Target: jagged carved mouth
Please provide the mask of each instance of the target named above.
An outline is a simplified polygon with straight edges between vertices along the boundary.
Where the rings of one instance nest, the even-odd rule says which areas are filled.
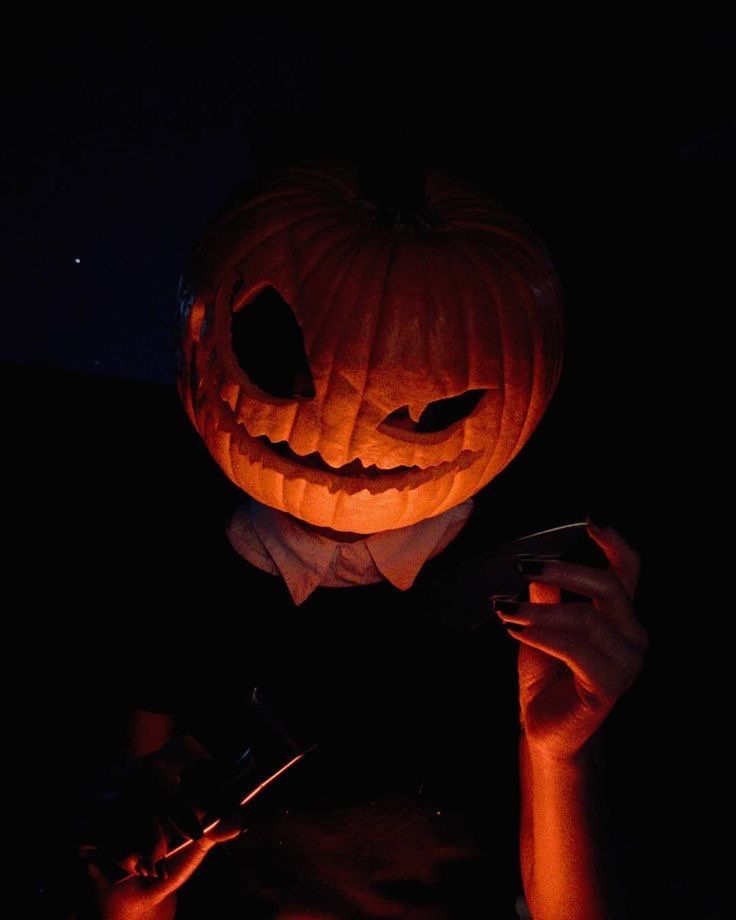
[[[265,469],[270,469],[290,479],[299,478],[325,488],[331,493],[342,492],[349,495],[365,490],[378,495],[392,489],[401,490],[416,489],[425,483],[465,469],[480,459],[482,452],[465,449],[454,459],[424,468],[414,465],[402,465],[384,469],[371,465],[365,466],[358,458],[337,468],[327,464],[317,451],[303,457],[293,451],[285,441],[273,442],[266,436],[251,436],[242,421],[230,416],[227,422],[221,418],[217,426],[231,434],[231,451],[235,450],[250,462],[259,464]]]
[[[333,467],[326,463],[318,452],[313,452],[307,455],[300,455],[294,452],[285,441],[273,442],[264,435],[256,439],[279,455],[299,464],[331,474],[353,477],[357,476],[366,477],[373,479],[382,476],[413,471],[419,472],[421,468],[417,466],[401,465],[389,468],[380,468],[373,464],[365,466],[358,457],[348,463],[338,467]]]

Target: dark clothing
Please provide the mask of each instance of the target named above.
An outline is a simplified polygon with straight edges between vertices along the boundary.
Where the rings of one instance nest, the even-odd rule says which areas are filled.
[[[515,917],[514,903],[521,890],[518,850],[518,712],[515,645],[493,617],[470,635],[459,635],[446,621],[448,574],[489,539],[487,528],[475,513],[455,541],[425,566],[411,589],[403,593],[388,583],[348,588],[318,588],[303,605],[295,607],[282,580],[259,570],[236,554],[221,531],[199,548],[197,570],[208,575],[199,588],[191,583],[184,588],[191,615],[177,624],[178,635],[137,671],[137,703],[143,708],[176,712],[181,730],[193,733],[214,756],[227,756],[243,743],[245,701],[256,684],[299,739],[320,746],[253,806],[253,821],[242,841],[214,855],[181,897],[182,916],[190,893],[210,898],[215,890],[224,917],[236,910],[227,889],[240,888],[239,916],[270,918],[278,916],[444,918],[477,917],[480,908],[490,916]],[[455,587],[455,605],[479,602]],[[197,682],[181,681],[182,674],[199,674]]]
[[[208,711],[223,713],[211,726],[208,744],[227,734],[229,701],[261,679],[285,675],[276,709],[327,697],[329,704],[312,712],[344,734],[343,744],[323,738],[315,755],[248,808],[250,829],[242,841],[215,849],[181,892],[181,916],[244,916],[243,903],[257,901],[249,916],[278,916],[274,893],[288,891],[293,878],[328,905],[332,888],[318,873],[325,864],[339,880],[341,868],[323,854],[339,852],[397,896],[431,897],[404,869],[377,880],[376,852],[394,866],[399,844],[419,822],[395,796],[405,789],[440,823],[450,815],[449,793],[473,804],[468,819],[487,856],[475,875],[472,861],[445,857],[438,890],[465,889],[466,904],[447,909],[446,916],[514,916],[513,899],[518,891],[515,645],[493,617],[461,652],[476,667],[451,665],[460,641],[430,616],[433,606],[446,613],[448,579],[455,612],[462,615],[467,578],[453,578],[450,564],[471,546],[494,545],[520,535],[582,518],[588,509],[603,509],[642,554],[644,568],[634,608],[652,637],[643,670],[603,725],[602,823],[613,842],[622,918],[724,916],[729,849],[718,846],[729,782],[728,761],[717,756],[726,693],[728,644],[701,626],[702,577],[714,566],[709,530],[719,479],[701,477],[693,499],[672,495],[672,509],[646,531],[638,527],[654,515],[646,453],[612,427],[610,445],[590,445],[588,427],[551,407],[530,442],[508,467],[475,497],[476,511],[458,538],[424,568],[415,589],[403,593],[387,585],[319,590],[301,607],[294,609],[282,582],[253,568],[232,551],[223,529],[241,494],[224,478],[182,412],[173,388],[25,370],[5,379],[13,386],[9,425],[20,462],[8,477],[15,562],[6,567],[19,584],[12,619],[25,672],[8,703],[22,714],[14,736],[21,755],[20,802],[33,802],[45,834],[32,840],[44,902],[70,899],[66,829],[78,795],[119,752],[125,706],[133,702],[175,708],[203,733]],[[279,862],[279,852],[299,852],[295,837],[302,826],[316,858]],[[395,786],[385,790],[386,806],[374,813],[367,783],[387,786],[387,774]],[[289,800],[302,809],[292,837],[281,836]],[[344,844],[349,816],[362,831],[365,849]],[[380,733],[398,741],[392,761],[381,759]],[[377,844],[380,824],[393,826],[394,851]],[[432,570],[439,574],[443,592],[417,590]],[[425,689],[437,711],[438,728],[428,721],[434,710],[418,704]],[[317,916],[352,916],[343,901],[338,909],[321,908]],[[373,701],[358,692],[365,675],[379,696]],[[386,696],[397,684],[406,697],[395,706]],[[366,742],[352,761],[362,725],[375,750]],[[350,709],[344,688],[351,682],[359,701]],[[58,409],[37,420],[51,393]],[[484,701],[472,694],[484,682],[493,689]],[[383,916],[412,917],[405,903]],[[37,915],[66,916],[47,904]],[[234,897],[241,885],[252,892],[241,903]],[[307,664],[319,656],[327,663],[307,672]],[[426,689],[433,664],[440,680]],[[465,774],[453,784],[469,748]],[[335,776],[354,788],[327,784]],[[457,697],[469,708],[455,711]]]

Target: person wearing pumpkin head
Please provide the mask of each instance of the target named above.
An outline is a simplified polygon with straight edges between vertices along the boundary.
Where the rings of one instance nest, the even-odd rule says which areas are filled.
[[[451,918],[498,915],[591,920],[611,915],[590,798],[591,751],[603,721],[640,671],[648,637],[633,610],[641,559],[618,531],[589,523],[586,536],[605,556],[605,569],[558,560],[520,559],[529,599],[514,603],[466,589],[467,559],[519,534],[525,512],[517,501],[498,502],[485,486],[508,465],[532,435],[553,396],[562,367],[563,297],[548,251],[530,230],[487,196],[437,169],[387,182],[385,169],[366,173],[341,160],[282,168],[263,187],[218,217],[196,248],[181,287],[182,350],[179,390],[187,415],[227,478],[247,495],[208,552],[197,547],[196,570],[207,569],[207,623],[181,629],[155,656],[153,687],[139,694],[131,752],[149,756],[181,731],[216,755],[241,717],[245,687],[264,686],[299,734],[319,745],[276,789],[264,816],[244,808],[241,818],[248,831],[226,847],[213,846],[237,835],[237,823],[218,827],[170,860],[131,862],[132,879],[114,886],[93,866],[105,917],[131,917],[218,916],[237,898],[245,916]],[[217,681],[198,680],[196,691],[179,691],[162,662],[188,660],[196,647],[200,661],[217,655]],[[218,616],[242,591],[253,602],[218,644]],[[481,606],[496,612],[468,636],[453,627]]]

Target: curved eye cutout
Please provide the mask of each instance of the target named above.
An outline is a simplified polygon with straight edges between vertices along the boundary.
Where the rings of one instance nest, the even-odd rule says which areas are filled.
[[[316,394],[313,379],[304,346],[303,332],[290,306],[273,286],[267,284],[231,314],[231,343],[234,355],[239,365],[253,383],[266,393],[279,398],[314,398]],[[471,414],[487,390],[474,388],[456,396],[431,402],[425,408],[417,423],[410,417],[407,404],[391,413],[382,424],[389,428],[420,433],[435,433],[443,431]],[[231,302],[234,303],[242,284],[238,282],[233,289]]]
[[[265,286],[259,290],[253,298],[241,306],[231,316],[231,341],[233,352],[241,368],[253,383],[268,394],[282,398],[311,398],[315,396],[314,384],[304,346],[303,332],[290,306],[273,286]],[[241,285],[240,281],[233,290],[232,300],[236,296]]]
[[[414,422],[409,415],[408,406],[404,406],[394,411],[384,420],[383,425],[401,430],[422,433],[434,433],[442,431],[471,414],[487,390],[483,389],[473,389],[456,396],[431,402],[424,409],[418,421]]]

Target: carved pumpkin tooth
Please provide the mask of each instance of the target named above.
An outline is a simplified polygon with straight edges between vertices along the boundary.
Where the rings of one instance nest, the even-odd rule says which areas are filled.
[[[360,184],[360,170],[344,162],[325,161],[306,170],[287,168],[276,171],[265,188],[220,217],[197,247],[183,283],[182,359],[177,386],[187,413],[226,475],[258,500],[320,526],[365,533],[409,525],[461,503],[496,476],[525,444],[544,414],[559,379],[562,359],[562,300],[559,282],[546,248],[527,226],[498,206],[488,195],[436,169],[425,170],[425,191],[399,206],[379,196],[366,207],[370,195]]]
[[[237,412],[238,402],[241,391],[238,385],[227,380],[220,388],[220,396],[230,407],[233,412]]]

